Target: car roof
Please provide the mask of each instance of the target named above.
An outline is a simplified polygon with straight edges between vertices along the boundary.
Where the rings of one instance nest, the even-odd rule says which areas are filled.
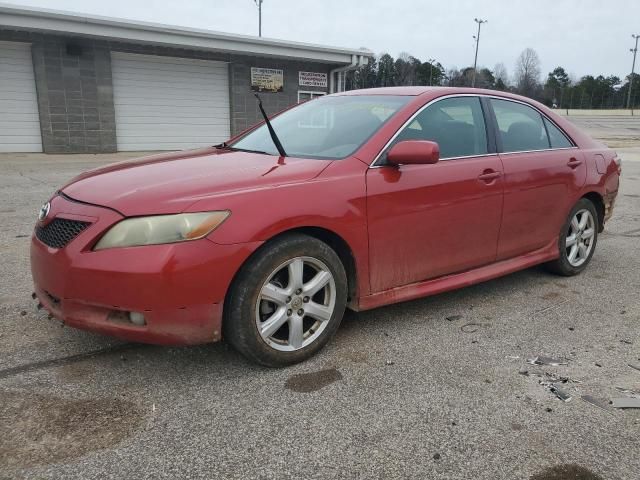
[[[427,95],[435,98],[440,96],[456,94],[470,94],[495,96],[514,99],[534,104],[539,103],[532,99],[502,91],[476,88],[464,87],[428,86],[399,86],[395,87],[382,87],[353,90],[338,93],[333,95],[343,96],[344,95],[384,95],[407,96],[416,96]]]

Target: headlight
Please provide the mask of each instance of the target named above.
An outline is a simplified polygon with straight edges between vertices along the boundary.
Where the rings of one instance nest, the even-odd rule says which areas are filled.
[[[121,221],[112,227],[97,243],[93,250],[99,250],[111,248],[172,243],[199,239],[207,235],[220,225],[230,214],[229,210],[208,212],[191,213],[130,218]]]

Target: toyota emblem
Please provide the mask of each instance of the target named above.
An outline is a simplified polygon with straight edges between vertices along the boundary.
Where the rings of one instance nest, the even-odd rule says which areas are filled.
[[[45,202],[47,203],[43,204],[40,210],[38,215],[38,219],[39,221],[43,221],[48,215],[50,211],[50,202]]]

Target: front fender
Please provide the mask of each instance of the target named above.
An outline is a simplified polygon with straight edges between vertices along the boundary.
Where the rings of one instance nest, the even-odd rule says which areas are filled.
[[[334,162],[317,177],[307,181],[229,193],[201,200],[190,207],[189,211],[231,210],[231,215],[222,225],[208,236],[209,240],[219,244],[231,244],[251,242],[264,242],[284,232],[305,227],[316,227],[328,230],[341,237],[350,247],[356,263],[359,292],[366,295],[369,291],[368,252],[365,173],[368,166],[354,157]]]

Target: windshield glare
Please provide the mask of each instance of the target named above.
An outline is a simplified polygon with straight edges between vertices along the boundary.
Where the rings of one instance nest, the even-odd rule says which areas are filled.
[[[404,96],[369,95],[351,95],[321,97],[311,100],[284,112],[271,120],[272,125],[287,155],[297,157],[327,159],[343,158],[353,153],[369,138],[394,114],[409,101],[410,97]],[[260,151],[275,155],[279,155],[266,126],[262,125],[232,144],[231,148]]]

